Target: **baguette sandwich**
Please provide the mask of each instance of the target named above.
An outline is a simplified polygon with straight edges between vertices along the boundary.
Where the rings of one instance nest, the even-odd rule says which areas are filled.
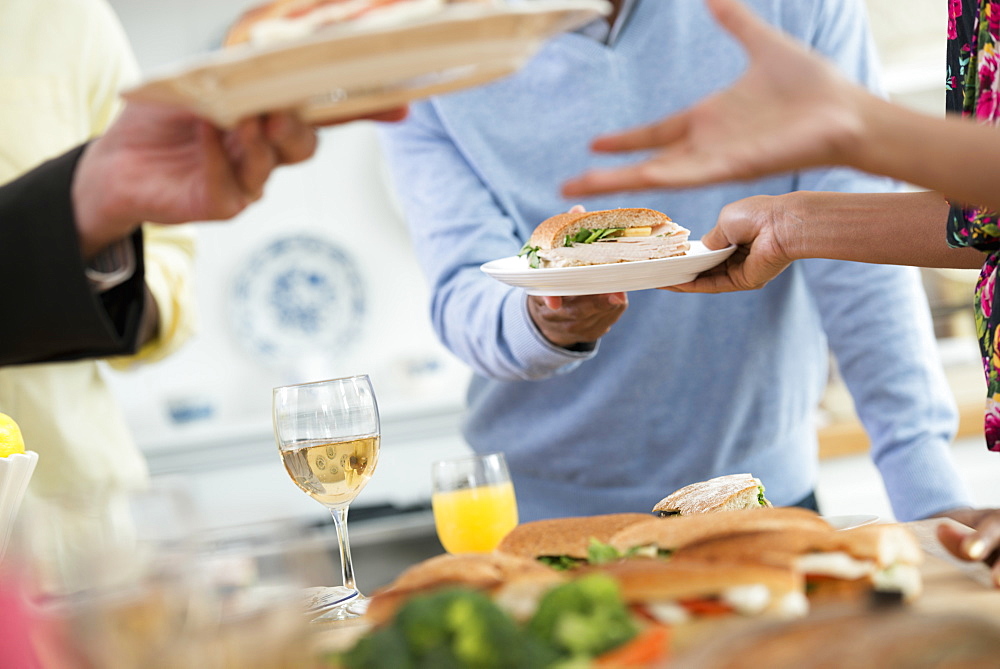
[[[790,533],[803,532],[832,531],[830,525],[813,511],[795,507],[774,507],[758,510],[745,510],[725,511],[709,514],[663,518],[650,518],[623,528],[611,536],[608,542],[612,548],[623,554],[633,553],[674,552],[683,547],[700,541],[748,532],[779,531]]]
[[[550,519],[529,522],[519,525],[506,535],[497,548],[497,553],[534,559],[553,567],[564,569],[588,562],[593,557],[594,547],[606,545],[612,536],[628,526],[655,519],[648,514],[636,513],[621,513],[590,516]]]
[[[764,496],[764,487],[760,480],[749,474],[735,474],[722,476],[691,484],[679,489],[658,502],[653,508],[653,513],[663,516],[698,514],[726,510],[745,509],[758,509],[773,506]]]
[[[690,248],[688,241],[690,231],[673,222],[668,216],[653,210],[638,207],[578,213],[563,213],[547,219],[537,226],[528,242],[523,246],[519,254],[528,258],[529,266],[537,268],[583,266],[655,259],[684,255]]]
[[[493,3],[493,0],[275,0],[245,12],[231,28],[224,39],[224,46],[230,46],[249,42],[258,46],[305,37],[327,26],[350,23],[367,26],[380,26],[400,24],[434,14],[446,5],[461,2]]]
[[[405,570],[389,585],[372,594],[365,620],[377,625],[391,619],[399,607],[414,596],[447,587],[461,587],[485,592],[517,619],[530,615],[542,594],[565,580],[563,575],[534,560],[519,556],[495,553],[491,554],[444,554],[427,559]]]
[[[801,575],[786,567],[751,563],[698,563],[691,561],[681,563],[651,559],[632,559],[586,568],[581,573],[599,572],[611,577],[618,583],[623,599],[642,614],[662,623],[676,625],[707,617],[734,614],[749,616],[770,615],[789,618],[803,615],[809,610]]]
[[[778,530],[749,532],[708,538],[679,548],[672,556],[673,562],[687,562],[757,563],[794,569],[805,578],[810,596],[827,601],[859,598],[873,591],[899,593],[903,599],[912,599],[921,592],[920,566],[924,555],[913,534],[900,525],[885,524],[861,527],[843,531],[821,530]]]

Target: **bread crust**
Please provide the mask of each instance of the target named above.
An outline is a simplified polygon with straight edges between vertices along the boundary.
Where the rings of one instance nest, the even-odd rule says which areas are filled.
[[[923,553],[913,534],[900,525],[887,524],[862,527],[843,531],[798,529],[794,530],[780,529],[735,533],[711,537],[690,543],[678,549],[672,558],[676,560],[755,562],[783,566],[793,564],[798,557],[808,553],[842,552],[858,560],[870,561],[879,569],[898,563],[916,565],[923,561]]]
[[[581,229],[625,228],[653,226],[671,222],[671,218],[660,212],[645,208],[623,208],[579,213],[562,213],[546,219],[536,227],[528,243],[545,250],[562,246],[567,235],[574,234]]]
[[[606,544],[615,533],[628,526],[655,518],[648,514],[636,513],[623,513],[541,520],[522,524],[516,527],[502,540],[497,549],[498,553],[534,558],[541,556],[567,556],[575,558],[586,558],[591,537]]]
[[[811,530],[831,531],[830,525],[814,512],[796,507],[779,507],[756,510],[721,511],[716,513],[652,519],[626,527],[614,534],[608,542],[618,550],[624,552],[635,547],[652,545],[664,550],[676,550],[691,543],[713,537],[738,533],[768,530],[807,531]]]
[[[781,594],[803,590],[803,579],[791,569],[753,563],[743,564],[698,563],[694,562],[678,563],[656,559],[631,558],[604,565],[584,568],[580,573],[603,573],[614,579],[619,585],[624,599],[630,603],[663,602],[702,597],[715,596],[732,587],[751,585],[765,585],[772,593]]]
[[[653,507],[653,512],[679,512],[683,514],[707,513],[723,507],[734,499],[746,494],[751,494],[755,504],[757,495],[761,482],[750,474],[746,473],[721,476],[684,486],[664,498]],[[758,504],[756,508],[763,508]]]
[[[378,590],[372,595],[365,619],[376,625],[381,624],[392,618],[399,607],[412,596],[448,586],[464,587],[491,592],[525,581],[541,588],[554,586],[564,581],[566,576],[533,559],[510,555],[492,553],[488,554],[442,554],[425,560],[406,569],[389,585]]]

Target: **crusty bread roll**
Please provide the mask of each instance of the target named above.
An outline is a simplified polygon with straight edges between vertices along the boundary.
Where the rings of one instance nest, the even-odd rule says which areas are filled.
[[[813,511],[795,507],[782,507],[757,510],[725,511],[709,514],[649,519],[626,527],[613,534],[608,543],[621,552],[625,552],[636,547],[653,546],[661,550],[673,551],[700,540],[737,533],[770,530],[779,530],[791,532],[804,531],[831,531],[829,524]]]
[[[684,255],[690,248],[688,241],[689,231],[675,223],[663,213],[646,208],[624,208],[578,213],[563,213],[547,219],[538,225],[521,253],[534,252],[538,267],[564,267],[603,264],[655,259]],[[591,241],[573,239],[582,231],[594,231],[613,230],[618,231]],[[633,235],[627,231],[639,232],[643,229],[640,234]]]
[[[488,592],[500,603],[513,602],[512,606],[522,605],[526,608],[533,606],[544,592],[565,580],[565,576],[531,558],[496,553],[486,554],[444,554],[427,559],[406,569],[389,585],[375,592],[371,597],[365,618],[370,623],[378,625],[390,620],[401,605],[414,595],[446,587],[465,587]]]
[[[895,524],[886,524],[861,527],[842,531],[797,529],[793,531],[782,529],[763,530],[711,537],[690,543],[675,553],[674,559],[751,561],[784,563],[807,553],[841,552],[857,559],[871,561],[876,567],[883,568],[895,564],[917,565],[923,561],[923,553],[914,536],[905,527]]]
[[[897,592],[905,599],[913,599],[922,591],[922,581],[918,567],[923,560],[923,552],[913,534],[900,524],[868,525],[845,531],[821,530],[776,530],[745,532],[711,537],[690,543],[676,550],[671,559],[678,563],[756,563],[792,569],[813,580],[813,593],[823,590],[824,599],[856,598],[875,590]],[[850,582],[858,587],[845,588],[843,582]]]
[[[537,226],[530,239],[530,243],[543,249],[550,249],[562,246],[567,235],[572,235],[582,229],[619,228],[623,229],[664,225],[672,223],[672,219],[663,213],[647,208],[623,208],[618,209],[573,213],[562,213],[549,218]]]
[[[636,513],[622,513],[590,516],[550,519],[529,522],[519,525],[506,535],[497,548],[497,553],[533,558],[544,556],[565,556],[573,558],[586,558],[588,554],[588,547],[592,538],[606,544],[614,534],[627,526],[655,518],[648,514]]]
[[[653,512],[662,515],[678,514],[683,515],[704,513],[724,510],[747,509],[758,509],[771,506],[765,498],[761,504],[763,493],[763,484],[749,473],[721,476],[688,485],[668,495],[653,507]]]

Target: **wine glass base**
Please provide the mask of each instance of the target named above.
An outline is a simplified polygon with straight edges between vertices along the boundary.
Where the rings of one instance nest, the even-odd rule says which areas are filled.
[[[305,605],[307,613],[322,612],[351,600],[360,596],[360,594],[356,589],[348,588],[344,586],[334,586],[330,587],[319,587],[309,588],[306,592],[306,598]]]
[[[355,591],[355,595],[326,606],[322,609],[312,609],[308,612],[321,614],[311,619],[311,623],[326,623],[352,620],[360,618],[366,613],[369,601],[366,597]],[[331,588],[337,590],[347,590],[347,588]]]

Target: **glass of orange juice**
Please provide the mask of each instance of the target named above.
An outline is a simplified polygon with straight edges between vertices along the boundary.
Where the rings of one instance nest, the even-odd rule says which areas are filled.
[[[432,465],[432,505],[438,537],[448,553],[487,553],[495,549],[503,537],[518,524],[518,517],[515,493],[506,462],[501,452],[456,459],[437,461]]]

